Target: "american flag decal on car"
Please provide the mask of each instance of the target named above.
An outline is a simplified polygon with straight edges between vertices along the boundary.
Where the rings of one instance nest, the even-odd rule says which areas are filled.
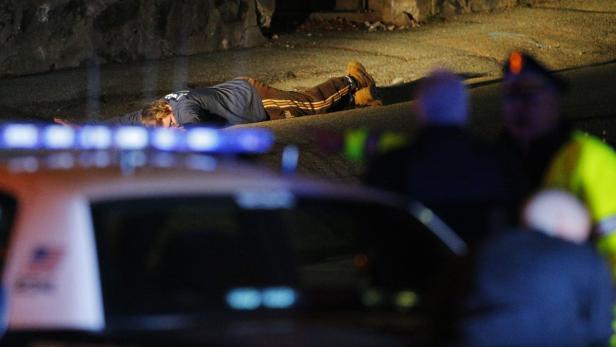
[[[31,251],[32,252],[23,270],[16,283],[16,288],[20,291],[28,291],[32,290],[43,291],[53,290],[52,277],[62,259],[65,251],[60,247],[42,246],[38,246]]]
[[[48,273],[54,271],[62,257],[63,253],[63,250],[57,247],[52,247],[40,246],[35,248],[31,256],[28,266],[28,272],[35,273]]]

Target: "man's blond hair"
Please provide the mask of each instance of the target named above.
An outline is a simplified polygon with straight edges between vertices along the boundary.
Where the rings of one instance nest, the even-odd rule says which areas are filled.
[[[162,120],[169,114],[170,110],[170,105],[167,101],[163,99],[159,99],[152,102],[144,106],[141,112],[141,122],[145,124],[152,123],[158,126],[162,125]]]

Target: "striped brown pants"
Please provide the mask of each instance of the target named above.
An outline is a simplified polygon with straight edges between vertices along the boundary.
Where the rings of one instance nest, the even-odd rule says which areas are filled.
[[[304,91],[287,91],[274,88],[251,78],[245,79],[254,86],[258,94],[261,96],[263,105],[267,114],[270,119],[279,119],[326,113],[349,108],[352,104],[352,96],[355,91],[348,77],[332,78],[314,87]]]

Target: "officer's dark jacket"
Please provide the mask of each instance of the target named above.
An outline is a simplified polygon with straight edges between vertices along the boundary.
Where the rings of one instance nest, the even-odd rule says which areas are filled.
[[[428,206],[462,237],[466,241],[472,243],[482,240],[489,233],[500,228],[505,221],[499,221],[505,207],[507,195],[502,176],[500,162],[496,159],[497,153],[492,151],[493,147],[472,138],[462,128],[450,126],[429,126],[419,132],[416,139],[408,146],[382,155],[371,162],[366,171],[365,180],[367,184],[405,195]]]
[[[546,171],[557,151],[566,143],[571,139],[572,129],[568,123],[562,122],[549,133],[530,144],[528,150],[524,150],[517,146],[514,140],[506,133],[502,134],[497,145],[506,176],[506,183],[510,189],[514,205],[520,207],[527,198],[533,193],[542,188],[544,182]]]
[[[461,345],[473,346],[606,346],[611,333],[613,300],[611,280],[607,265],[590,245],[578,245],[549,236],[537,231],[512,230],[484,243],[475,256],[470,291],[463,305],[462,318],[459,327]]]

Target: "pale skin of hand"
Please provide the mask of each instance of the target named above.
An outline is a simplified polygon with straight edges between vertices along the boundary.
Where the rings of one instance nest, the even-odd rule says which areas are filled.
[[[54,117],[53,120],[54,123],[68,127],[75,128],[79,128],[79,126],[65,119],[57,117]]]

